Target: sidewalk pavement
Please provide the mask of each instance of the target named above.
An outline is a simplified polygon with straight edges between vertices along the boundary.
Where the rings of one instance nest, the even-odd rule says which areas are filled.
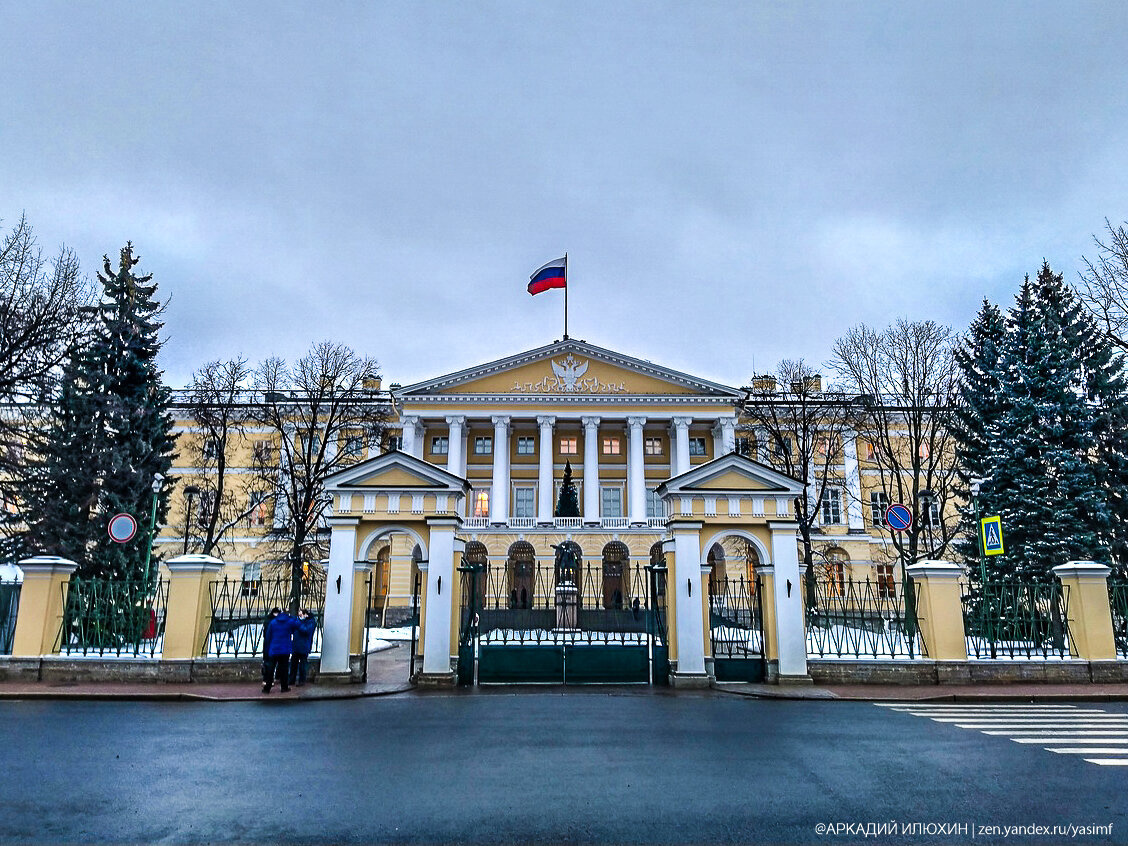
[[[84,683],[0,682],[0,700],[25,699],[143,700],[158,701],[243,701],[286,702],[357,698],[399,694],[416,690],[408,681],[409,647],[401,642],[391,648],[368,654],[368,681],[363,684],[328,685],[310,684],[283,694],[276,688],[271,694],[262,694],[260,683]],[[692,691],[779,700],[964,702],[969,701],[1020,701],[1049,702],[1067,700],[1107,702],[1128,700],[1128,684],[1025,684],[918,686],[878,685],[779,685],[739,683],[719,683],[710,691]],[[599,689],[638,695],[678,695],[670,688],[635,685],[618,686],[551,688],[555,692],[581,693]],[[520,686],[521,691],[544,691],[544,687]],[[459,690],[461,695],[474,695],[478,688]],[[516,688],[490,688],[495,693]]]

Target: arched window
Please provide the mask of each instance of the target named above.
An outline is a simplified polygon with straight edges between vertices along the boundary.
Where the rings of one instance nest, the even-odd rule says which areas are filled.
[[[845,585],[846,573],[848,567],[849,557],[845,551],[838,547],[834,547],[826,551],[824,565],[824,578],[827,584],[828,595],[835,596],[844,596],[846,591]]]
[[[477,576],[477,604],[479,608],[484,607],[486,592],[486,584],[488,580],[488,551],[484,543],[477,541],[468,541],[466,545],[462,556],[464,566],[477,568],[479,572]],[[464,585],[468,587],[469,583],[468,578],[470,574],[464,574]],[[462,603],[467,604],[469,597],[464,594]]]
[[[509,547],[507,558],[509,608],[529,609],[535,602],[535,582],[536,560],[535,550],[530,542],[522,540],[514,543]]]

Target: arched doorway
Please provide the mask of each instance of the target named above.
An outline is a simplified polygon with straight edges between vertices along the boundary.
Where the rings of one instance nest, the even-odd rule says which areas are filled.
[[[515,542],[509,547],[506,566],[509,607],[515,609],[530,609],[536,601],[535,585],[536,581],[536,556],[534,547],[528,541],[520,540]]]
[[[604,546],[602,553],[601,596],[603,608],[620,610],[630,603],[630,573],[629,548],[621,541],[611,541]]]
[[[759,552],[751,539],[743,534],[717,538],[710,546],[706,558],[709,568],[709,629],[714,678],[718,681],[758,682],[763,680],[765,673],[765,656],[760,581],[755,569],[760,563]]]
[[[397,628],[411,624],[418,613],[416,591],[419,587],[419,565],[425,558],[421,539],[413,532],[397,527],[388,527],[367,537],[360,545],[360,560],[369,562],[367,612],[367,623],[369,627]]]

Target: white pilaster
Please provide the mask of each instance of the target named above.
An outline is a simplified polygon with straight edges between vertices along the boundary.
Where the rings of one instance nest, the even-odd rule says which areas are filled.
[[[691,418],[687,417],[674,417],[672,421],[672,428],[674,435],[674,444],[671,458],[676,466],[672,470],[672,475],[679,475],[686,472],[690,469],[689,442],[688,434]]]
[[[323,639],[321,657],[321,673],[346,673],[350,671],[349,662],[350,628],[353,602],[355,549],[358,518],[329,518],[331,531],[323,625]]]
[[[510,479],[509,445],[510,417],[505,415],[491,417],[494,427],[493,452],[493,466],[492,489],[490,499],[490,522],[496,524],[504,524],[508,522],[508,514]]]
[[[771,533],[771,552],[774,571],[774,605],[776,613],[776,632],[778,652],[778,670],[781,681],[806,679],[808,675],[806,659],[806,648],[803,600],[803,586],[800,575],[798,552],[796,537],[797,524],[790,522],[773,522],[768,523]]]
[[[582,417],[584,429],[583,499],[583,518],[585,523],[598,523],[600,519],[600,491],[598,466],[599,456],[599,435],[600,417]]]
[[[419,415],[406,415],[401,418],[402,433],[402,452],[422,459],[423,449],[423,437],[424,429]]]
[[[538,477],[538,495],[537,518],[539,524],[552,524],[554,507],[553,496],[553,429],[556,417],[550,416],[537,416],[539,430]]]
[[[846,486],[846,506],[848,521],[848,530],[853,531],[864,531],[864,525],[859,466],[857,451],[857,433],[847,430],[842,433],[842,437],[844,465],[844,475]]]
[[[669,573],[669,581],[676,591],[677,676],[705,676],[704,623],[701,592],[701,575],[700,522],[679,521],[671,523],[669,528],[674,540],[674,572]]]
[[[429,558],[425,574],[427,599],[424,636],[423,675],[444,676],[451,674],[451,639],[452,601],[455,594],[455,533],[461,521],[457,519],[434,517],[427,519],[430,532]]]
[[[647,521],[646,514],[646,495],[643,442],[643,428],[647,418],[631,416],[627,420],[629,433],[628,454],[628,510],[629,522],[633,525],[645,525]]]

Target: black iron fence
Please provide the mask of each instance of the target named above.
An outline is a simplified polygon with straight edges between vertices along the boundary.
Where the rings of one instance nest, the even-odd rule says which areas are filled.
[[[10,654],[14,637],[21,587],[21,583],[17,581],[6,581],[0,580],[0,655]]]
[[[1109,581],[1109,598],[1116,652],[1118,657],[1128,659],[1128,581]]]
[[[647,643],[649,603],[648,576],[645,567],[639,564],[599,564],[577,565],[575,573],[561,579],[552,563],[518,563],[498,566],[488,565],[477,573],[463,572],[461,632],[472,632],[481,643],[515,644],[584,643]]]
[[[1070,632],[1068,613],[1068,587],[1057,582],[1039,583],[1024,583],[1011,580],[985,583],[964,583],[962,591],[963,617],[968,656],[975,659],[1055,658],[1066,659],[1076,655]]]
[[[252,657],[262,655],[264,629],[271,608],[289,609],[292,583],[290,577],[268,578],[252,580],[225,578],[210,585],[211,618],[208,632],[201,650],[204,657]],[[313,644],[313,653],[320,653],[325,595],[325,583],[323,578],[301,579],[300,588],[299,607],[310,609],[316,617],[317,623]]]
[[[159,579],[155,585],[138,580],[124,580],[72,577],[68,586],[64,584],[65,598],[63,617],[56,643],[58,652],[68,655],[88,655],[126,657],[154,657],[162,653],[169,583]]]
[[[807,652],[808,656],[884,660],[915,659],[927,656],[927,649],[917,623],[917,591],[915,585],[885,578],[857,580],[831,575],[805,578]]]
[[[713,657],[742,657],[750,654],[762,655],[764,650],[760,579],[756,577],[750,579],[740,575],[733,578],[715,578],[710,580],[709,609],[709,622]]]

